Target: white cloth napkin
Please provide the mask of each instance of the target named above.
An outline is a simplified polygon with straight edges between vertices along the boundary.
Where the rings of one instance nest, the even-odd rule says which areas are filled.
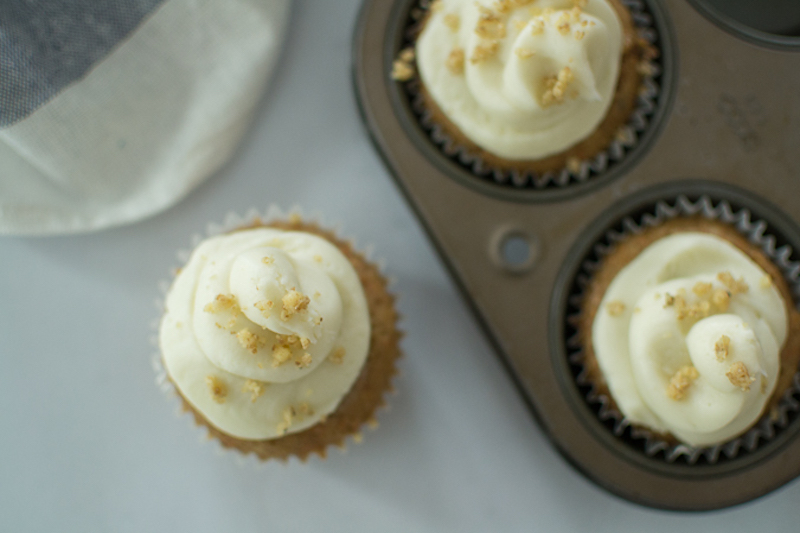
[[[229,158],[248,125],[276,62],[288,20],[290,0],[164,0],[84,74],[22,118],[0,129],[0,233],[33,235],[84,232],[132,222],[169,207],[215,171]],[[0,33],[9,34],[0,21]]]

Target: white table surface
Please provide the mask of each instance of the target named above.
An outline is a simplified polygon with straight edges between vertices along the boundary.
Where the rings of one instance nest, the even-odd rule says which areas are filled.
[[[584,479],[556,453],[532,419],[368,140],[358,116],[350,81],[350,42],[360,0],[296,1],[285,53],[251,130],[231,163],[172,210],[140,223],[96,234],[54,238],[0,238],[0,429],[0,531],[113,532],[379,531],[609,531],[797,531],[800,520],[800,480],[752,503],[712,513],[686,514],[649,510],[616,498]],[[258,465],[220,452],[154,384],[151,338],[159,280],[168,278],[176,249],[188,246],[190,236],[227,213],[270,204],[301,205],[308,212],[320,212],[363,245],[371,243],[397,279],[405,352],[390,409],[380,412],[380,427],[343,453],[335,449],[326,460]]]

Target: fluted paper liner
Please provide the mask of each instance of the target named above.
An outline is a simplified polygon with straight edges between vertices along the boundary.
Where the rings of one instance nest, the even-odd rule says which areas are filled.
[[[195,235],[192,240],[192,250],[204,239],[224,233],[264,226],[293,231],[302,231],[318,235],[332,243],[344,254],[356,270],[366,295],[371,323],[371,337],[368,355],[360,374],[335,411],[318,423],[302,431],[267,440],[246,440],[230,436],[211,425],[181,394],[171,381],[163,365],[160,353],[154,355],[153,362],[158,385],[168,396],[180,398],[181,412],[189,412],[197,425],[207,429],[209,437],[217,441],[224,450],[235,450],[246,456],[253,456],[262,461],[273,459],[286,460],[294,455],[304,462],[313,453],[325,459],[329,445],[344,448],[348,437],[360,443],[364,427],[373,428],[377,426],[376,411],[386,406],[385,393],[393,392],[392,379],[397,372],[396,361],[401,355],[399,344],[402,334],[397,326],[399,316],[395,309],[395,297],[389,290],[390,283],[383,273],[382,265],[369,261],[370,252],[360,253],[353,243],[322,227],[315,221],[306,222],[297,209],[288,214],[273,206],[263,214],[251,209],[244,218],[232,213],[227,216],[223,224],[209,224],[205,236]],[[188,261],[191,250],[178,251],[178,258],[182,266]],[[164,282],[161,286],[162,296],[166,296],[170,283]],[[159,320],[153,325],[157,332]],[[159,307],[163,315],[163,302]]]
[[[451,132],[456,126],[442,124],[449,122],[443,114],[427,102],[428,97],[417,75],[403,85],[419,123],[430,139],[448,159],[455,161],[475,175],[502,185],[518,188],[539,190],[549,188],[562,188],[596,179],[627,158],[639,144],[640,139],[654,125],[652,119],[660,103],[661,87],[658,80],[664,68],[656,45],[661,41],[651,13],[642,0],[620,0],[621,4],[629,10],[637,37],[642,44],[655,52],[652,57],[645,55],[637,65],[633,65],[640,77],[637,97],[628,119],[615,132],[610,144],[586,158],[568,157],[563,167],[542,172],[525,168],[531,161],[521,161],[515,166],[514,161],[506,160],[503,166],[494,164],[486,158],[476,146],[464,145],[465,141],[454,136]],[[411,10],[405,34],[409,46],[413,45],[424,23],[432,0],[420,0],[417,6]],[[551,157],[556,157],[569,152],[581,142]]]
[[[767,233],[768,225],[764,220],[754,220],[748,209],[733,210],[729,203],[723,200],[715,205],[709,197],[703,196],[694,202],[682,195],[675,199],[657,202],[653,209],[635,219],[629,216],[621,221],[622,232],[610,228],[599,241],[594,244],[593,251],[599,260],[585,259],[574,281],[579,290],[571,292],[566,320],[568,326],[576,332],[566,340],[570,364],[580,370],[575,380],[579,386],[588,388],[585,401],[596,407],[600,420],[613,423],[613,435],[623,438],[628,430],[630,438],[642,445],[645,454],[653,458],[662,455],[665,461],[672,463],[680,459],[695,465],[702,457],[710,464],[717,463],[722,458],[733,459],[742,451],[752,452],[763,442],[768,441],[788,425],[793,414],[800,412],[800,403],[796,396],[800,394],[800,373],[794,361],[793,372],[779,378],[771,405],[751,429],[734,439],[714,446],[694,447],[630,422],[617,408],[606,387],[596,381],[596,361],[588,361],[583,350],[583,339],[580,327],[582,309],[594,274],[598,271],[602,262],[615,249],[615,244],[641,233],[645,229],[657,227],[669,221],[691,217],[720,222],[728,226],[765,256],[786,281],[793,303],[789,329],[800,327],[796,310],[800,287],[800,262],[791,260],[793,250],[788,244],[776,248],[776,237]]]

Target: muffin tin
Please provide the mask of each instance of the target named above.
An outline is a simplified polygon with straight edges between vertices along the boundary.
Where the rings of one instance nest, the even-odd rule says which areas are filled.
[[[719,454],[712,459],[688,454],[649,453],[633,439],[615,434],[614,422],[604,421],[581,387],[568,355],[567,303],[586,254],[603,234],[662,201],[734,206],[762,220],[787,265],[796,260],[800,246],[800,126],[800,37],[776,37],[753,30],[745,34],[701,0],[623,0],[627,5],[642,6],[655,17],[661,50],[660,97],[646,134],[634,153],[609,171],[566,187],[525,188],[504,186],[477,175],[445,156],[419,125],[403,86],[389,78],[392,63],[404,41],[403,33],[418,0],[365,0],[354,35],[354,81],[363,119],[381,155],[488,335],[534,415],[563,456],[590,479],[619,496],[644,505],[677,510],[709,510],[744,502],[770,492],[800,475],[800,421],[791,409],[768,440],[758,439],[745,453]],[[787,277],[795,283],[800,271],[786,267]],[[790,393],[785,402],[797,403],[800,395]]]

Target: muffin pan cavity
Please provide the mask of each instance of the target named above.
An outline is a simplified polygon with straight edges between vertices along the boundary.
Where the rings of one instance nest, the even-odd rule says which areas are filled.
[[[443,153],[420,123],[404,86],[391,79],[392,61],[407,42],[409,19],[419,0],[365,0],[355,32],[353,47],[353,79],[359,107],[371,139],[471,307],[537,421],[569,463],[599,485],[624,498],[652,507],[687,510],[709,510],[748,501],[775,489],[800,475],[800,424],[796,419],[797,394],[786,398],[785,420],[771,427],[774,434],[714,451],[656,449],[601,413],[602,405],[586,400],[586,388],[576,381],[581,369],[569,360],[568,302],[583,261],[610,228],[626,231],[663,208],[707,208],[721,215],[749,213],[753,228],[778,260],[795,261],[800,244],[800,149],[800,54],[775,51],[718,26],[692,3],[681,0],[624,0],[629,7],[646,9],[659,33],[661,62],[659,101],[637,146],[647,148],[627,154],[612,171],[580,181],[570,178],[568,185],[505,182],[474,174],[469,167]]]

